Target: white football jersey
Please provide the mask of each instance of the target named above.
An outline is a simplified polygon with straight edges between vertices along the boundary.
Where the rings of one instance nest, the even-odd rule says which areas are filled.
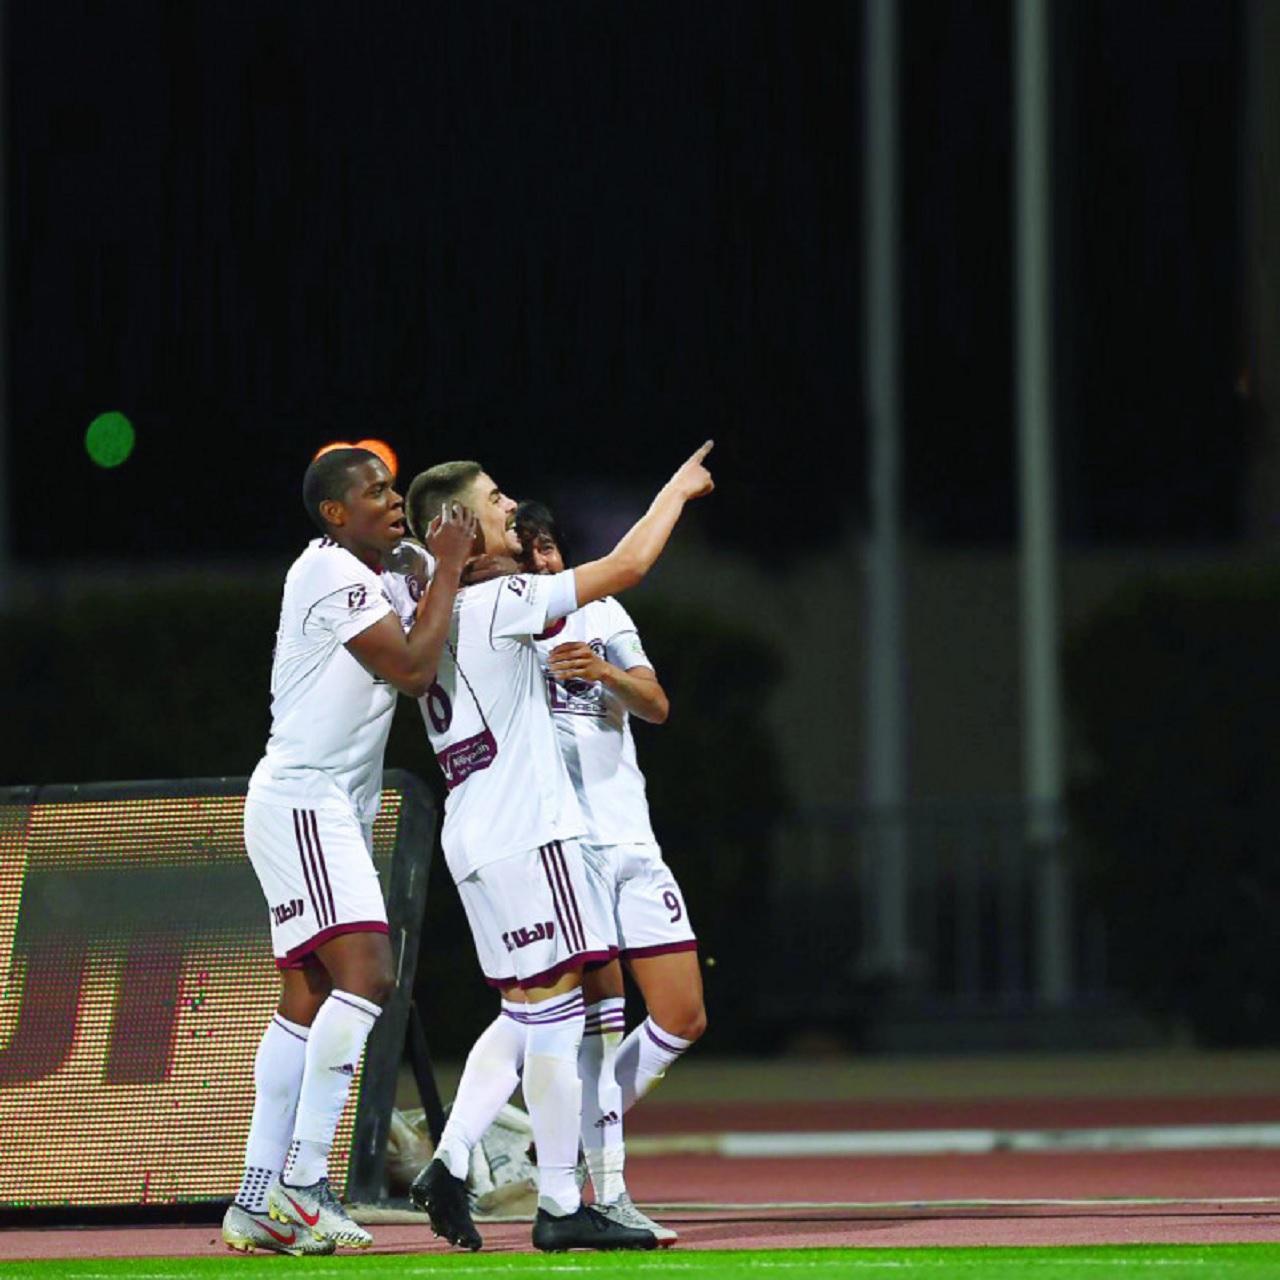
[[[462,589],[456,597],[450,637],[433,688],[419,700],[427,732],[448,787],[441,841],[451,876],[459,883],[476,869],[521,851],[584,834],[583,820],[557,744],[533,636],[545,629],[557,601],[573,600],[571,572],[559,576],[511,575]]]
[[[545,676],[559,745],[587,824],[587,841],[594,845],[632,844],[654,842],[643,775],[638,765],[628,712],[615,699],[606,697],[602,683],[581,681],[559,682]],[[611,596],[584,605],[538,638],[537,647],[542,663],[553,648],[567,641],[585,642],[602,658],[618,668],[651,667],[634,623],[624,607]]]
[[[408,629],[417,609],[404,576],[377,572],[330,538],[318,538],[310,543],[286,575],[272,667],[272,727],[266,750],[250,781],[250,792],[265,801],[310,808],[326,801],[345,802],[363,822],[372,821],[380,804],[384,754],[397,696],[396,688],[374,676],[347,651],[345,643],[392,613]]]

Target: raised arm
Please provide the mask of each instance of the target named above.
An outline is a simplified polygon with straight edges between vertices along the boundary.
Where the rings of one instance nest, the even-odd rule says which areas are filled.
[[[714,483],[703,462],[714,444],[708,440],[683,464],[657,494],[646,513],[626,533],[611,552],[602,558],[573,568],[578,606],[623,591],[638,584],[659,557],[687,502],[713,491]]]
[[[450,629],[454,600],[459,588],[462,569],[472,552],[478,526],[475,513],[456,504],[433,521],[426,543],[436,562],[435,571],[418,604],[413,625],[406,634],[397,618],[389,614],[347,643],[348,650],[371,672],[408,696],[419,697],[427,692],[436,676],[439,660]]]

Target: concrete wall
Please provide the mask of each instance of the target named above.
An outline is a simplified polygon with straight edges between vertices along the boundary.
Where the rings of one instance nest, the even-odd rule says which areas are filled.
[[[683,528],[644,590],[699,603],[725,618],[757,630],[782,650],[788,669],[770,705],[769,718],[778,736],[791,792],[801,808],[856,804],[861,797],[866,736],[863,691],[865,582],[859,545],[850,538],[840,550],[807,559],[792,568],[770,573],[757,561],[711,553]],[[1012,551],[943,552],[915,550],[906,555],[906,640],[908,652],[912,798],[1016,796],[1021,790],[1021,712],[1017,562]],[[1062,555],[1060,583],[1063,631],[1076,627],[1127,580],[1161,571],[1179,571],[1233,558],[1229,555],[1131,551]]]

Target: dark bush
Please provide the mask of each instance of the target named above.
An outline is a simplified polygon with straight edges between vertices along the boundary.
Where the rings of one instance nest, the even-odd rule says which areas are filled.
[[[0,622],[0,658],[9,674],[0,702],[7,731],[0,743],[0,780],[11,784],[249,775],[260,756],[268,735],[270,662],[279,608],[279,584],[115,587],[65,603],[11,614]],[[637,749],[648,780],[654,828],[683,887],[705,956],[718,961],[706,974],[713,1027],[706,1044],[727,1051],[744,1047],[751,1034],[753,993],[766,960],[758,948],[764,901],[760,892],[772,825],[784,807],[779,765],[762,715],[778,670],[778,657],[758,638],[694,612],[643,599],[632,610],[672,702],[671,720],[663,727],[636,725]],[[433,863],[417,989],[437,1054],[461,1055],[494,1013],[495,998],[481,979],[458,897],[437,854]],[[386,763],[423,777],[442,801],[442,790],[416,705],[400,699]]]
[[[1114,978],[1150,1008],[1186,1022],[1205,1046],[1280,1044],[1280,991],[1275,924],[1280,903],[1280,573],[1268,568],[1145,580],[1120,592],[1070,639],[1065,652],[1068,695],[1080,748],[1071,789],[1070,808],[1086,852],[1085,881],[1109,919]]]

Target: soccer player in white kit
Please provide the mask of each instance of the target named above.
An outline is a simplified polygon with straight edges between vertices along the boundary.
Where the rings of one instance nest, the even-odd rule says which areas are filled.
[[[448,787],[441,841],[448,867],[459,891],[486,980],[502,994],[502,1012],[472,1047],[436,1156],[411,1187],[411,1199],[429,1214],[435,1233],[471,1250],[482,1245],[468,1209],[465,1185],[470,1153],[516,1088],[523,1064],[523,1091],[538,1153],[539,1199],[532,1241],[539,1249],[655,1247],[654,1233],[620,1224],[582,1204],[575,1177],[582,1106],[578,1059],[584,1032],[583,966],[608,961],[616,951],[610,909],[586,875],[578,842],[586,827],[556,740],[534,637],[578,607],[638,583],[659,556],[686,503],[714,487],[703,464],[709,441],[674,474],[642,517],[605,558],[553,576],[514,574],[459,591],[453,625],[435,684],[420,701],[428,733]],[[413,529],[442,502],[459,501],[477,510],[483,541],[478,552],[520,554],[512,520],[515,507],[477,463],[449,463],[420,474],[409,487],[408,512]]]
[[[651,826],[645,785],[630,727],[631,714],[660,725],[668,717],[669,702],[645,652],[637,628],[623,605],[611,596],[588,603],[537,638],[559,745],[588,827],[582,848],[588,872],[602,883],[616,923],[620,958],[627,966],[645,998],[647,1017],[624,1041],[624,984],[619,962],[585,973],[586,1026],[580,1062],[584,1090],[581,1141],[600,1209],[615,1220],[652,1229],[662,1245],[674,1243],[676,1232],[653,1222],[633,1205],[625,1186],[622,1115],[662,1079],[667,1068],[705,1032],[706,1017],[696,940],[680,888],[662,855]],[[522,502],[516,510],[516,527],[527,567],[535,573],[552,574],[565,570],[563,537],[551,512],[539,502]]]
[[[371,830],[381,799],[383,756],[398,692],[420,696],[434,680],[461,572],[476,534],[475,516],[458,508],[432,523],[428,545],[436,559],[436,576],[426,592],[411,590],[407,579],[382,568],[405,534],[404,503],[382,458],[362,448],[326,452],[308,467],[303,484],[304,505],[324,535],[309,544],[286,575],[272,669],[272,727],[265,753],[250,779],[244,819],[246,849],[267,900],[273,949],[282,982],[280,1002],[260,1044],[255,1061],[255,1096],[242,1183],[223,1221],[223,1237],[230,1248],[298,1254],[332,1252],[336,1244],[365,1248],[373,1238],[346,1214],[328,1181],[328,1154],[365,1041],[394,985],[384,900],[371,856]]]

